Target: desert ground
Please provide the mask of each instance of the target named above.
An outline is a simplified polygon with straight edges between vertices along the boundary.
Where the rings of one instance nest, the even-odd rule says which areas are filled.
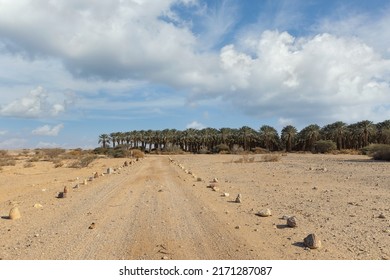
[[[261,259],[292,260],[343,259],[386,260],[390,258],[390,163],[371,160],[368,156],[355,155],[284,154],[275,162],[266,161],[263,155],[222,155],[150,155],[126,167],[121,167],[126,159],[98,158],[85,168],[54,167],[52,162],[40,161],[26,167],[26,159],[20,158],[14,166],[4,166],[0,172],[0,259],[7,260],[31,259],[68,260],[105,260],[204,259]],[[308,249],[302,239],[314,232],[321,241],[322,246],[317,249]],[[18,207],[21,217],[14,220],[9,218],[9,211],[14,205]],[[286,225],[286,216],[296,216],[298,227],[292,228]],[[272,216],[262,217],[255,214],[265,209],[271,209]],[[63,192],[65,185],[68,190],[66,198],[57,198],[59,192]],[[108,168],[116,169],[113,174],[105,174]],[[94,172],[98,172],[99,177],[89,181]],[[234,202],[238,194],[241,194],[241,203]],[[215,177],[218,182],[212,184]]]

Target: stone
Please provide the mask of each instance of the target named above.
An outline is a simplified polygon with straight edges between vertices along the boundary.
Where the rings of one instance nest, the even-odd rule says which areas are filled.
[[[228,193],[223,193],[222,196],[227,197],[229,197],[230,194]]]
[[[94,178],[98,178],[99,176],[98,172],[95,172],[94,174]]]
[[[43,208],[43,206],[41,204],[37,203],[36,204],[35,203],[33,207],[37,209]]]
[[[293,217],[289,217],[287,220],[287,224],[288,226],[293,228],[297,227],[297,220],[295,216],[291,216]]]
[[[199,182],[203,181],[201,180],[203,179],[199,177],[198,176],[196,180]]]
[[[242,202],[242,198],[241,194],[238,194],[235,200],[236,203],[241,203]]]
[[[378,218],[385,219],[386,217],[382,212],[378,217]]]
[[[268,217],[272,215],[272,214],[271,210],[267,208],[268,209],[264,209],[260,211],[255,215],[257,215],[261,217]]]
[[[113,173],[113,169],[112,168],[108,168],[107,170],[107,174],[112,174]]]
[[[316,249],[321,248],[322,244],[321,245],[321,241],[316,234],[312,233],[314,234],[310,234],[305,238],[304,239],[304,245],[309,248],[312,249]]]
[[[87,179],[84,179],[83,184],[86,185],[88,184]]]
[[[218,179],[216,178],[215,178],[211,181],[214,183],[218,183]]]
[[[11,209],[9,213],[9,219],[13,220],[20,219],[21,217],[20,211],[19,210],[17,206],[15,206],[12,208]]]
[[[218,190],[220,189],[216,186],[212,187],[212,190],[216,192],[220,191]]]
[[[92,222],[88,229],[94,229],[96,226],[97,225],[93,222]]]
[[[66,187],[65,185],[63,193],[66,194],[64,193],[68,193],[67,185]]]

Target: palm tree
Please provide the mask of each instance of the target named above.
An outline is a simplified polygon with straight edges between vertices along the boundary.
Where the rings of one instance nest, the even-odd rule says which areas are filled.
[[[301,149],[304,151],[310,151],[314,148],[314,144],[318,139],[320,135],[320,128],[319,126],[315,124],[311,124],[306,127],[299,132],[298,137],[301,144]]]
[[[110,142],[110,136],[107,134],[103,134],[99,135],[99,140],[98,142],[99,144],[102,143],[102,148],[107,148],[107,146]]]
[[[297,129],[293,126],[292,125],[288,125],[284,127],[281,132],[281,137],[284,142],[286,149],[287,152],[291,152],[292,148],[292,145],[295,139],[297,133]]]
[[[345,147],[345,138],[347,134],[348,131],[347,126],[344,122],[338,121],[337,122],[324,126],[321,130],[322,139],[325,140],[330,140],[334,141],[337,145],[337,149],[340,150]]]
[[[267,125],[264,125],[260,127],[260,133],[259,135],[261,140],[264,144],[265,149],[270,150],[276,150],[279,145],[279,138],[278,133],[276,129],[272,127]]]
[[[359,129],[360,133],[361,141],[361,147],[358,148],[360,148],[364,147],[368,145],[375,132],[375,127],[372,122],[373,121],[363,120],[365,121],[358,122],[357,125]]]

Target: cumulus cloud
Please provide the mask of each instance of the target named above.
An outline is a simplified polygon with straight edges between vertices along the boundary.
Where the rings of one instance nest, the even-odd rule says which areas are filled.
[[[59,124],[55,126],[45,125],[37,128],[32,131],[32,134],[36,135],[47,136],[57,136],[59,133],[64,127],[64,125],[63,124]]]
[[[65,111],[65,105],[63,104],[50,102],[48,93],[45,91],[43,87],[38,87],[33,90],[26,96],[19,99],[14,100],[6,105],[0,106],[0,115],[3,116],[15,117],[26,118],[36,118],[41,117],[56,116]]]
[[[308,116],[316,120],[326,119],[330,120],[341,119],[351,121],[367,118],[377,119],[390,117],[390,112],[377,116],[378,109],[384,110],[390,106],[390,61],[383,58],[365,43],[355,38],[347,38],[334,36],[326,33],[306,38],[296,38],[286,32],[270,31],[265,31],[258,39],[255,45],[251,45],[254,55],[250,56],[245,53],[239,51],[232,45],[226,47],[221,50],[220,57],[221,64],[227,78],[227,86],[232,92],[224,95],[249,114],[261,116],[278,116],[283,119],[290,118],[304,118]]]
[[[187,130],[188,128],[199,129],[199,130],[205,128],[205,126],[201,123],[197,121],[192,121],[192,122],[186,125]]]

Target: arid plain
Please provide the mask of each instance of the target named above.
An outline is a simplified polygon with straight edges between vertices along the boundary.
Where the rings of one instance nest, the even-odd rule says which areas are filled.
[[[262,155],[149,155],[124,167],[125,160],[131,163],[131,159],[98,158],[84,168],[69,168],[70,160],[56,169],[51,161],[39,161],[28,164],[28,155],[17,157],[15,166],[3,166],[0,175],[0,259],[72,259],[76,260],[141,259],[275,259],[290,260],[343,259],[386,260],[390,258],[390,162],[373,161],[366,155],[279,154],[276,162],[269,161]],[[310,233],[316,233],[322,244],[320,249],[307,249],[302,240]],[[18,207],[21,217],[15,220],[9,219],[9,211],[14,205]],[[297,227],[291,228],[286,225],[285,216],[296,216]],[[255,214],[264,209],[271,209],[272,216],[262,217]],[[69,190],[65,198],[57,198],[65,186]],[[234,202],[238,194],[241,194],[241,203]],[[107,174],[107,168],[116,169],[112,174]],[[99,176],[93,178],[96,171]],[[212,184],[215,177],[218,182]]]

